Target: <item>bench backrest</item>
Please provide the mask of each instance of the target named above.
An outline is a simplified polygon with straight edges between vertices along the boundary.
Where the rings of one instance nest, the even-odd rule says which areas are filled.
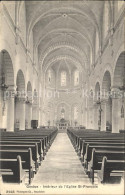
[[[11,169],[14,174],[15,178],[17,181],[18,182],[20,183],[21,181],[22,176],[23,172],[22,169],[22,165],[21,156],[18,155],[16,158],[12,159],[4,159],[6,158],[0,159],[0,169]]]
[[[100,162],[102,162],[104,156],[105,156],[110,160],[117,160],[115,159],[121,160],[125,160],[125,155],[124,151],[115,151],[109,150],[111,151],[101,150],[97,150],[94,148],[93,147],[91,161],[91,165],[94,169],[96,168],[100,165],[101,166]]]
[[[18,155],[21,156],[21,160],[23,161],[23,167],[28,169],[33,166],[32,153],[30,148],[29,148],[25,150],[0,150],[1,158],[2,159],[16,159],[16,158]]]

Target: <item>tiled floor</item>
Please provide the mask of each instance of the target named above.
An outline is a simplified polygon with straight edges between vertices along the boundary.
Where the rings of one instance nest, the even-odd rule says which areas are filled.
[[[39,169],[38,173],[35,176],[33,180],[32,185],[37,184],[37,185],[42,184],[58,184],[74,184],[85,184],[90,183],[88,177],[85,175],[84,170],[79,159],[79,158],[74,150],[74,149],[66,133],[58,133],[58,134],[51,147],[48,152],[46,157],[41,166]]]

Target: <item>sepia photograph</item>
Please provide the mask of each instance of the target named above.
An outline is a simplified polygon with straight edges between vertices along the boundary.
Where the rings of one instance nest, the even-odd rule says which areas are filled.
[[[124,0],[30,0],[21,1],[1,0],[0,3],[0,195],[112,195],[125,195],[125,86],[125,4]]]

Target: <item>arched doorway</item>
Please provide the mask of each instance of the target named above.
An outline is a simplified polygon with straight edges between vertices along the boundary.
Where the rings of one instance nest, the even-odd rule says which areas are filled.
[[[24,75],[22,71],[23,70],[19,70],[17,74],[16,83],[17,88],[16,89],[15,104],[15,130],[25,130],[25,96],[26,98],[25,89],[25,82]]]
[[[112,115],[113,127],[113,132],[119,132],[119,130],[125,130],[125,99],[124,95],[125,87],[125,51],[119,55],[119,56],[117,60],[114,72],[113,85],[112,91],[116,93],[114,94],[120,94],[120,96],[116,95],[118,96],[113,97]]]
[[[11,58],[9,54],[6,50],[2,50],[0,53],[0,88],[0,128],[1,128],[7,129],[7,131],[14,131],[14,92],[14,73],[13,66]]]
[[[25,113],[26,114],[25,117],[25,127],[26,129],[30,129],[31,127],[32,113],[32,87],[30,81],[29,81],[27,85],[27,91],[26,98]]]
[[[110,95],[111,93],[111,76],[109,71],[106,71],[103,78],[102,87],[102,103],[101,101],[102,109],[102,118],[101,122],[102,120],[101,130],[105,130],[110,131],[112,130],[112,100]]]

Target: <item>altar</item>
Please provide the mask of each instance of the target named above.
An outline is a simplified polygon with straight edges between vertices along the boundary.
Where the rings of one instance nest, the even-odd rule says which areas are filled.
[[[69,126],[70,125],[69,121],[64,119],[63,117],[61,120],[60,118],[60,120],[56,122],[56,127],[57,125],[58,130],[66,130]]]

